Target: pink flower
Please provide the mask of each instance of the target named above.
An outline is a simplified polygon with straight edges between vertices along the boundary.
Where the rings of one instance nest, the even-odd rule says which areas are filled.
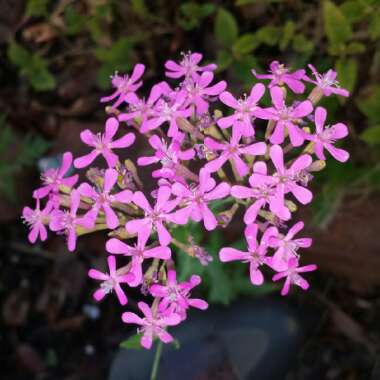
[[[170,201],[171,189],[167,186],[161,186],[158,190],[156,204],[152,209],[144,194],[140,191],[137,191],[133,196],[133,202],[145,212],[145,217],[141,219],[135,219],[127,222],[126,227],[127,231],[131,233],[137,233],[140,237],[142,236],[149,237],[152,232],[153,228],[157,231],[158,237],[161,245],[166,246],[169,244],[172,238],[165,226],[164,223],[172,220],[169,214],[177,205],[179,201]]]
[[[263,162],[258,162],[254,164],[253,169],[254,173],[259,174],[250,176],[249,181],[250,187],[236,185],[231,187],[231,195],[238,199],[253,199],[255,200],[247,209],[244,216],[244,221],[246,224],[250,224],[254,222],[260,210],[265,207],[265,205],[269,204],[269,210],[282,220],[288,220],[291,216],[290,211],[284,206],[282,198],[279,200],[277,189],[277,182],[276,178],[267,175],[267,165]]]
[[[304,80],[312,83],[322,90],[324,95],[327,96],[334,94],[346,97],[350,96],[349,95],[349,91],[345,89],[339,87],[339,83],[336,79],[337,75],[336,71],[331,69],[327,71],[327,72],[323,74],[319,74],[316,69],[313,65],[310,64],[308,65],[312,72],[316,80],[312,80],[305,75]]]
[[[77,168],[83,168],[91,164],[95,160],[98,155],[102,155],[110,168],[114,167],[118,161],[118,156],[113,153],[112,149],[121,148],[126,148],[132,145],[135,140],[135,135],[132,133],[125,134],[122,138],[112,141],[117,132],[119,127],[119,123],[117,119],[111,116],[106,122],[105,133],[95,135],[88,129],[81,132],[80,136],[82,141],[87,145],[94,148],[89,154],[75,159],[73,164]]]
[[[190,53],[188,54],[183,54],[183,58],[179,64],[169,59],[165,64],[165,68],[169,71],[164,72],[166,76],[172,78],[179,78],[183,76],[187,78],[191,77],[195,80],[197,73],[202,72],[215,70],[217,66],[215,64],[211,64],[204,66],[197,66],[202,59],[202,54],[198,53]]]
[[[187,93],[187,98],[190,104],[195,105],[197,115],[201,115],[207,112],[209,105],[208,101],[210,96],[215,96],[219,95],[223,91],[224,91],[227,85],[225,81],[221,81],[217,83],[212,86],[208,87],[215,75],[211,72],[207,71],[198,76],[195,78],[186,80],[183,85],[183,87]]]
[[[125,190],[114,194],[110,194],[118,179],[118,172],[113,169],[106,169],[104,176],[104,180],[103,187],[101,192],[88,184],[89,183],[83,183],[79,186],[78,191],[83,196],[92,199],[94,202],[90,211],[85,215],[93,220],[93,224],[101,210],[105,213],[106,222],[109,229],[114,229],[119,226],[119,221],[115,212],[112,208],[112,202],[131,203],[133,194],[131,190]]]
[[[309,100],[303,101],[293,107],[294,106],[287,107],[285,103],[283,90],[279,87],[272,87],[270,91],[272,100],[274,107],[271,107],[263,109],[258,109],[256,112],[258,117],[269,120],[274,120],[276,123],[274,131],[269,139],[272,144],[282,144],[285,138],[285,129],[287,129],[290,137],[291,144],[295,147],[302,145],[304,141],[303,131],[296,125],[299,121],[299,119],[311,113],[313,109],[313,105]]]
[[[179,170],[181,161],[184,160],[191,160],[195,155],[194,149],[188,149],[184,151],[179,150],[183,137],[179,139],[173,139],[169,146],[167,144],[164,140],[159,138],[156,134],[149,138],[149,143],[156,151],[154,156],[138,158],[138,165],[144,166],[160,162],[163,168],[153,171],[152,176],[156,178],[164,177],[162,178],[174,179],[178,175],[180,176]]]
[[[72,152],[67,152],[63,154],[61,167],[58,169],[48,169],[42,174],[41,178],[44,184],[44,186],[34,191],[33,196],[35,198],[43,198],[49,194],[57,195],[59,192],[59,187],[62,185],[70,188],[73,187],[78,180],[78,174],[65,178],[64,178],[67,172],[70,170],[73,159]]]
[[[187,94],[185,90],[181,90],[174,93],[171,99],[167,101],[161,99],[156,105],[153,112],[153,116],[142,124],[140,131],[143,133],[153,130],[159,127],[166,122],[170,123],[169,124],[168,137],[176,137],[178,133],[178,126],[176,121],[178,117],[186,118],[191,115],[191,108],[189,108],[187,100]]]
[[[305,70],[301,69],[294,72],[290,74],[287,67],[277,61],[273,61],[270,65],[270,70],[271,74],[257,74],[255,70],[252,69],[252,72],[255,77],[259,79],[271,79],[269,86],[270,89],[274,86],[281,86],[285,84],[295,93],[300,94],[304,92],[305,87],[301,80],[305,78]]]
[[[138,329],[138,333],[142,333],[141,344],[144,348],[149,349],[151,348],[154,338],[157,337],[164,343],[170,343],[174,338],[166,331],[166,327],[178,325],[181,321],[180,315],[174,314],[163,316],[156,313],[154,314],[149,306],[144,302],[139,302],[138,306],[144,315],[144,318],[140,318],[137,314],[130,312],[124,312],[122,315],[122,319],[124,323],[130,323],[142,326]]]
[[[111,106],[116,109],[120,104],[124,102],[127,95],[136,91],[142,86],[142,81],[139,81],[143,74],[145,70],[145,66],[142,64],[136,64],[134,68],[131,76],[126,75],[120,76],[117,72],[111,77],[112,81],[112,86],[116,89],[114,93],[109,96],[103,97],[99,100],[102,102],[108,102],[113,100],[117,98],[116,102]]]
[[[337,160],[341,162],[346,162],[349,158],[349,153],[342,149],[337,148],[333,146],[336,140],[344,138],[348,135],[348,131],[347,126],[342,123],[338,123],[331,126],[324,127],[325,122],[327,114],[326,110],[322,107],[317,107],[315,115],[316,134],[312,135],[305,133],[305,138],[309,140],[314,142],[314,151],[318,159],[325,160],[326,158],[323,150],[325,149]]]
[[[156,297],[162,298],[159,305],[159,310],[163,315],[175,313],[179,315],[182,320],[186,319],[186,312],[189,307],[192,307],[204,310],[208,309],[208,303],[203,300],[199,299],[190,298],[190,292],[193,288],[201,283],[201,278],[196,275],[192,275],[189,280],[178,284],[176,278],[176,274],[175,270],[169,270],[166,286],[155,284],[150,287],[150,291],[153,296]]]
[[[230,93],[226,91],[222,93],[219,97],[222,102],[235,110],[234,114],[230,116],[220,118],[217,122],[218,126],[222,128],[226,128],[232,126],[240,131],[243,136],[248,137],[253,136],[255,132],[252,123],[252,118],[256,116],[257,104],[264,94],[265,90],[265,85],[258,83],[252,87],[251,91],[249,96],[238,100]]]
[[[133,246],[128,245],[116,238],[112,238],[106,242],[106,249],[109,253],[116,254],[121,254],[132,257],[132,266],[130,271],[134,276],[134,280],[130,282],[130,286],[137,286],[142,283],[143,279],[142,266],[144,259],[149,258],[158,258],[164,260],[168,260],[171,256],[171,251],[169,247],[165,246],[158,246],[151,248],[147,248],[146,245],[149,237],[145,234],[138,234],[137,244]]]
[[[190,216],[193,221],[199,222],[203,219],[204,226],[209,231],[215,229],[217,225],[217,219],[208,207],[208,203],[213,200],[225,198],[230,192],[230,187],[227,183],[223,182],[217,185],[215,181],[207,170],[201,168],[199,175],[199,185],[194,188],[190,188],[178,182],[174,184],[172,188],[173,194],[179,197],[185,206],[174,213],[172,220],[178,224],[186,224]]]
[[[293,284],[298,286],[305,290],[309,289],[309,283],[305,279],[301,277],[299,273],[308,272],[313,271],[317,269],[317,265],[314,264],[301,267],[298,267],[298,262],[297,258],[292,257],[294,258],[290,258],[287,264],[287,269],[278,273],[273,276],[272,280],[277,281],[285,277],[286,277],[285,282],[281,291],[281,295],[284,296],[289,293],[290,285]]]
[[[253,285],[262,285],[264,281],[264,276],[260,269],[262,265],[266,264],[267,258],[266,256],[268,247],[268,240],[275,232],[275,227],[268,228],[264,233],[259,244],[257,240],[258,226],[257,224],[251,224],[245,228],[245,237],[248,244],[248,251],[243,251],[233,248],[222,248],[219,253],[220,260],[223,262],[238,261],[249,263],[250,269],[250,280]]]
[[[77,212],[80,202],[80,195],[78,191],[74,189],[71,193],[70,200],[71,200],[70,211],[56,210],[52,211],[50,220],[49,227],[52,231],[61,231],[66,234],[67,238],[67,242],[69,251],[74,251],[76,247],[76,243],[77,235],[76,230],[77,226],[81,226],[87,228],[92,228],[92,220],[87,217],[78,217]]]
[[[108,294],[115,290],[118,299],[121,305],[125,305],[128,301],[127,297],[124,292],[120,285],[122,283],[129,283],[134,280],[134,275],[131,273],[122,274],[118,274],[116,268],[116,260],[114,256],[108,256],[107,260],[109,269],[109,273],[103,273],[95,269],[89,269],[88,275],[90,278],[102,281],[99,289],[94,292],[93,296],[96,301],[100,301]]]
[[[50,218],[50,214],[53,208],[53,202],[48,202],[43,210],[40,209],[40,201],[38,197],[36,200],[36,207],[33,211],[30,207],[23,207],[23,214],[22,218],[27,225],[29,226],[30,230],[28,237],[29,242],[34,244],[39,236],[42,242],[47,239],[47,231],[45,225],[49,223]]]
[[[230,142],[218,142],[207,136],[204,141],[205,145],[212,151],[221,151],[220,156],[206,164],[204,168],[211,172],[216,172],[224,165],[227,160],[232,160],[239,175],[243,177],[249,173],[249,166],[244,162],[240,156],[244,154],[253,156],[264,155],[266,151],[266,145],[264,142],[260,142],[245,146],[245,145],[240,144],[242,133],[234,128]]]
[[[150,117],[154,114],[154,108],[155,104],[162,95],[164,90],[162,84],[160,83],[153,86],[151,90],[150,94],[147,100],[141,99],[134,93],[130,93],[126,96],[126,100],[129,104],[129,108],[128,112],[120,114],[118,117],[119,121],[129,121],[134,119],[138,119],[140,124],[143,124]]]
[[[285,168],[283,157],[283,149],[278,145],[273,145],[270,149],[270,157],[275,167],[276,171],[271,177],[259,172],[253,173],[252,180],[255,183],[272,183],[276,185],[277,199],[277,204],[275,208],[280,209],[284,208],[284,195],[291,192],[300,203],[305,204],[310,203],[312,199],[312,195],[311,191],[302,186],[297,183],[299,182],[303,184],[306,169],[311,165],[312,159],[310,155],[306,154],[301,155],[293,162],[289,168]]]
[[[286,270],[289,259],[296,257],[297,259],[298,255],[297,251],[300,248],[307,248],[311,246],[312,242],[312,238],[302,238],[294,239],[294,237],[299,231],[303,229],[304,224],[301,220],[290,228],[286,235],[281,234],[277,232],[270,237],[269,244],[270,246],[277,249],[274,255],[270,261],[270,266],[274,268],[277,271],[281,271]]]

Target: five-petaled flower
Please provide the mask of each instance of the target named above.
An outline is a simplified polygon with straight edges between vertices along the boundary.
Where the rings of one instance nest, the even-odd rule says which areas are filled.
[[[109,96],[103,97],[99,100],[102,102],[109,102],[116,99],[115,103],[111,107],[116,108],[124,102],[125,102],[127,95],[136,91],[142,86],[142,81],[139,81],[145,70],[145,66],[142,64],[136,64],[131,75],[132,76],[124,75],[120,75],[116,72],[111,78],[112,85],[115,89],[114,93]]]
[[[132,286],[137,286],[142,283],[143,277],[142,266],[144,259],[151,258],[156,258],[164,260],[168,260],[171,256],[171,252],[170,248],[166,246],[162,246],[148,247],[146,246],[148,238],[147,234],[139,234],[137,239],[137,243],[133,246],[127,244],[116,238],[112,238],[106,242],[106,249],[109,253],[116,254],[121,254],[125,256],[129,256],[132,258],[131,271],[134,276],[134,280],[129,284]]]
[[[30,232],[28,235],[29,242],[33,244],[37,241],[38,237],[40,237],[41,241],[45,241],[47,238],[47,231],[45,225],[48,225],[50,220],[50,214],[53,208],[53,204],[50,200],[46,205],[41,211],[40,206],[40,200],[38,197],[36,200],[36,207],[34,210],[29,207],[24,207],[23,212],[22,218],[26,224],[30,227]]]
[[[166,76],[172,78],[179,78],[184,76],[187,78],[192,77],[194,80],[200,72],[214,71],[217,67],[215,64],[211,64],[204,66],[198,66],[203,57],[201,53],[193,53],[189,52],[188,54],[183,54],[183,57],[179,64],[172,60],[168,60],[165,64],[165,68],[168,70],[165,73]]]
[[[192,289],[201,283],[201,278],[196,275],[192,275],[189,280],[181,283],[177,283],[177,276],[175,270],[169,270],[167,276],[167,284],[163,285],[155,284],[150,287],[150,291],[153,296],[161,299],[159,305],[159,311],[164,315],[176,313],[180,316],[182,320],[186,319],[186,312],[189,307],[193,307],[202,310],[206,310],[208,307],[208,303],[202,299],[190,298],[191,294],[190,293]]]
[[[170,343],[173,339],[172,335],[165,330],[169,326],[175,326],[181,322],[181,317],[177,314],[173,313],[169,315],[162,316],[157,311],[153,312],[149,306],[144,302],[139,302],[138,306],[144,315],[143,319],[136,314],[131,312],[124,312],[122,315],[122,321],[125,323],[136,324],[141,326],[137,332],[142,334],[140,342],[143,347],[147,349],[151,348],[154,338],[157,337],[164,343]]]
[[[251,137],[256,133],[252,124],[252,120],[256,115],[256,111],[258,108],[257,104],[264,94],[265,90],[265,86],[260,83],[256,83],[252,88],[249,96],[237,100],[230,92],[225,91],[218,96],[222,102],[231,108],[235,110],[233,115],[220,118],[217,122],[218,126],[222,128],[226,128],[232,126],[233,129],[237,129],[244,137]]]
[[[171,189],[167,186],[162,186],[158,189],[156,202],[153,208],[150,205],[144,194],[140,191],[135,192],[133,196],[133,202],[145,212],[145,216],[142,218],[138,218],[131,220],[126,223],[126,228],[129,233],[136,233],[140,236],[144,237],[148,236],[149,237],[153,230],[157,231],[160,244],[166,246],[171,242],[172,238],[164,224],[173,220],[170,214],[177,205],[179,201],[175,200],[169,200],[171,193]]]
[[[308,115],[312,112],[313,108],[311,101],[307,100],[301,102],[294,106],[286,106],[284,97],[284,93],[281,88],[276,86],[271,88],[270,91],[271,97],[274,107],[264,108],[259,108],[256,112],[257,116],[263,119],[272,120],[275,122],[274,130],[270,137],[270,142],[273,144],[282,144],[285,139],[285,130],[289,131],[288,132],[291,144],[295,147],[302,145],[304,141],[304,135],[302,130],[297,125],[300,121],[300,119]]]
[[[41,177],[42,181],[44,185],[36,190],[35,190],[33,194],[34,198],[43,198],[50,194],[54,197],[52,197],[56,206],[59,206],[59,202],[55,202],[59,191],[59,187],[63,186],[71,188],[75,185],[79,178],[78,174],[73,175],[68,177],[65,177],[71,167],[73,161],[73,157],[71,152],[65,152],[62,157],[62,163],[59,169],[48,169],[44,171]]]
[[[305,290],[309,289],[309,283],[298,273],[308,272],[316,270],[317,266],[313,264],[301,267],[298,266],[298,258],[293,257],[288,260],[287,269],[284,270],[274,275],[272,279],[273,281],[277,281],[283,278],[286,278],[283,287],[281,291],[281,295],[286,296],[289,292],[290,286],[293,284],[298,286]]]
[[[119,273],[116,269],[116,260],[114,256],[108,256],[107,260],[109,269],[109,274],[101,272],[95,269],[89,269],[88,276],[93,279],[101,281],[100,288],[95,291],[93,295],[94,299],[98,301],[102,300],[106,295],[110,293],[114,290],[121,305],[125,305],[128,301],[127,297],[124,292],[120,285],[124,283],[129,284],[134,280],[134,276],[131,272],[123,273]]]
[[[263,142],[259,142],[248,145],[241,144],[240,142],[242,135],[241,131],[233,129],[231,140],[228,142],[219,142],[209,137],[205,137],[204,143],[210,150],[215,152],[219,151],[221,152],[219,156],[205,165],[205,169],[211,172],[216,172],[224,165],[227,160],[231,160],[231,163],[234,165],[239,176],[243,177],[249,173],[249,168],[247,164],[240,156],[243,155],[253,156],[264,155],[266,152],[266,144]]]
[[[50,215],[50,219],[49,228],[53,231],[57,231],[65,233],[67,237],[67,243],[69,251],[74,251],[76,247],[77,233],[77,227],[84,227],[90,229],[93,225],[93,221],[88,217],[81,216],[77,216],[77,212],[80,204],[80,193],[75,189],[71,191],[70,202],[70,210],[56,210],[52,211]]]
[[[343,149],[337,148],[333,145],[338,139],[342,139],[348,135],[348,130],[346,125],[342,123],[338,123],[331,126],[324,127],[327,115],[326,110],[322,107],[317,107],[315,114],[316,134],[309,134],[305,133],[306,139],[314,142],[314,151],[318,159],[322,160],[326,159],[324,152],[324,148],[337,160],[341,162],[346,162],[349,158],[349,153]]]
[[[113,169],[119,160],[117,155],[112,151],[113,149],[126,148],[132,145],[135,140],[135,135],[132,133],[128,133],[122,137],[116,140],[113,139],[117,132],[119,127],[119,123],[117,119],[113,117],[106,120],[105,133],[103,134],[99,133],[95,135],[91,131],[87,129],[81,132],[80,136],[82,141],[87,145],[94,148],[89,154],[79,157],[74,160],[74,166],[77,168],[83,168],[88,166],[95,160],[97,156],[102,155],[105,159],[109,167]]]
[[[230,192],[230,185],[224,182],[217,185],[215,181],[206,169],[201,169],[199,175],[199,185],[190,187],[178,182],[173,185],[172,188],[173,194],[177,196],[181,203],[184,207],[176,211],[171,218],[172,221],[178,224],[187,224],[189,217],[194,221],[199,222],[203,219],[204,227],[209,231],[215,229],[218,223],[216,217],[208,207],[208,203],[213,200],[225,198]]]
[[[162,168],[152,171],[152,177],[157,178],[164,178],[173,179],[177,176],[181,176],[181,160],[191,160],[195,155],[195,150],[191,148],[181,151],[181,143],[183,139],[179,133],[177,138],[172,140],[168,146],[164,139],[160,139],[157,135],[154,135],[149,138],[149,143],[155,151],[155,156],[143,157],[138,158],[138,165],[143,166],[161,162]]]
[[[264,277],[260,267],[268,262],[266,256],[268,248],[268,242],[271,236],[276,233],[275,227],[270,227],[266,229],[259,243],[257,239],[257,236],[259,228],[257,224],[251,224],[246,226],[244,234],[248,245],[248,251],[243,251],[233,248],[222,248],[219,253],[220,260],[223,262],[238,261],[249,263],[250,278],[252,285],[262,285],[264,281]]]
[[[251,72],[258,79],[272,79],[268,87],[271,88],[274,86],[281,86],[285,84],[291,89],[294,93],[299,94],[304,92],[305,86],[302,82],[305,76],[305,70],[301,69],[294,72],[291,74],[286,66],[277,61],[273,61],[270,65],[270,74],[257,74],[253,68]]]
[[[313,65],[310,64],[308,65],[312,72],[316,80],[309,79],[305,74],[304,80],[310,82],[314,84],[322,91],[324,96],[329,96],[332,94],[341,95],[339,96],[348,97],[350,92],[346,89],[340,88],[339,83],[336,79],[337,75],[336,71],[329,69],[326,73],[322,74],[318,73],[316,69]]]
[[[98,190],[87,183],[82,183],[78,188],[79,193],[83,196],[89,198],[94,202],[90,210],[86,215],[90,219],[95,223],[95,221],[100,211],[104,212],[108,228],[113,229],[119,226],[119,219],[112,207],[112,202],[129,203],[132,201],[133,192],[127,189],[114,194],[109,194],[116,184],[118,177],[118,172],[115,170],[110,168],[105,171],[102,189]]]

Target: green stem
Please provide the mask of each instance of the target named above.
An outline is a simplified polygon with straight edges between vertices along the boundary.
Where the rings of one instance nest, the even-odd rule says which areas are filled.
[[[162,350],[163,345],[161,340],[159,340],[157,346],[152,369],[150,377],[150,380],[157,380],[157,376]]]

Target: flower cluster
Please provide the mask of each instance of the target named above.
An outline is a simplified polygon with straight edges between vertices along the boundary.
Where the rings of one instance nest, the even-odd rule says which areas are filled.
[[[186,281],[178,282],[174,254],[188,255],[206,265],[212,265],[213,258],[189,236],[188,242],[180,242],[173,238],[174,229],[192,222],[201,223],[207,231],[225,227],[239,215],[244,215],[241,222],[247,245],[245,251],[223,246],[218,255],[222,262],[238,261],[249,264],[249,277],[253,286],[263,285],[272,271],[272,281],[285,280],[280,294],[287,295],[292,284],[306,290],[310,286],[302,274],[316,269],[316,265],[301,266],[300,249],[310,247],[312,239],[295,237],[304,226],[302,221],[290,222],[299,204],[308,205],[314,196],[308,186],[314,173],[324,168],[327,151],[336,160],[344,162],[350,157],[347,152],[334,145],[348,134],[347,127],[341,123],[326,126],[327,110],[316,105],[323,96],[337,95],[348,96],[348,92],[340,88],[333,70],[321,75],[309,64],[313,78],[309,78],[305,70],[292,71],[277,61],[271,63],[269,74],[258,74],[252,70],[256,79],[265,81],[253,85],[248,95],[237,97],[227,90],[227,82],[214,80],[215,64],[201,65],[202,55],[188,53],[180,62],[166,61],[166,77],[180,81],[172,85],[165,81],[153,85],[146,99],[138,93],[146,66],[137,63],[130,76],[115,74],[112,78],[113,93],[101,99],[103,103],[111,103],[106,109],[110,116],[105,123],[104,133],[95,134],[88,130],[82,131],[79,138],[91,149],[88,154],[74,159],[70,152],[63,153],[62,166],[56,170],[49,170],[42,175],[43,186],[33,192],[36,203],[36,209],[24,207],[23,218],[30,227],[29,239],[31,243],[47,239],[47,228],[66,236],[68,249],[75,251],[78,236],[101,230],[109,231],[105,249],[108,255],[108,272],[91,269],[87,275],[101,283],[93,296],[98,301],[114,292],[121,305],[127,305],[126,287],[140,287],[142,293],[153,298],[152,304],[138,302],[142,316],[127,311],[122,314],[122,322],[137,324],[143,347],[150,348],[155,338],[167,343],[173,339],[166,328],[185,321],[189,307],[205,310],[209,305],[203,300],[191,297],[192,289],[201,283],[201,278],[194,274]],[[136,140],[136,133],[145,136],[152,151],[137,158],[137,167],[129,160],[122,162],[117,152],[127,152]],[[138,167],[147,167],[156,183],[155,191],[148,195],[138,175]],[[87,168],[87,181],[78,185],[79,175],[69,175],[73,165],[77,169]],[[270,95],[272,105],[264,108],[262,99],[266,92]],[[228,208],[216,214],[213,204],[222,202]],[[96,161],[103,162],[103,168],[89,167]],[[304,95],[307,88],[312,89],[308,95]]]

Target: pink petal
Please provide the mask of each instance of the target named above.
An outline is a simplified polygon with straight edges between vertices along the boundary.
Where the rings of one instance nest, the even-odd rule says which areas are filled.
[[[220,94],[219,99],[225,104],[230,107],[234,109],[238,109],[240,108],[240,104],[239,103],[236,99],[230,92],[225,91]]]
[[[270,157],[276,169],[279,173],[283,173],[284,169],[283,155],[283,151],[281,147],[278,145],[273,145],[270,149]]]
[[[246,259],[247,257],[247,252],[243,252],[234,248],[222,248],[219,253],[219,257],[222,262],[238,261],[242,261]]]
[[[234,124],[238,117],[239,116],[235,114],[230,116],[224,117],[223,117],[217,120],[218,127],[225,128],[229,127]]]
[[[168,260],[171,256],[171,251],[169,247],[165,246],[158,246],[145,251],[144,252],[144,257],[149,258],[158,258],[164,260]]]
[[[260,155],[264,155],[266,152],[266,144],[263,142],[258,142],[240,149],[241,152],[245,154],[254,155],[252,156]]]
[[[93,294],[93,298],[98,302],[102,300],[106,295],[106,294],[103,289],[97,289]]]
[[[214,215],[211,211],[206,204],[201,204],[200,207],[200,209],[203,219],[206,230],[210,231],[216,228],[217,224],[217,221]]]
[[[257,285],[258,286],[262,285],[264,281],[264,277],[262,273],[259,269],[257,269],[255,264],[252,261],[250,264],[250,280],[253,285]]]
[[[122,321],[125,323],[130,323],[139,325],[143,325],[145,324],[142,318],[140,318],[137,314],[130,312],[124,312],[122,315]]]
[[[151,309],[145,302],[141,301],[137,303],[139,308],[147,318],[151,319],[153,317]]]
[[[243,186],[236,185],[231,187],[231,195],[236,198],[239,199],[245,199],[253,197],[255,193],[254,192],[251,188]]]
[[[349,158],[349,153],[346,151],[342,149],[337,148],[330,144],[326,144],[325,146],[326,148],[335,159],[341,162],[346,162]]]
[[[93,146],[95,145],[95,136],[88,128],[80,133],[80,138],[86,145]]]
[[[135,65],[132,73],[130,79],[131,82],[133,83],[140,79],[143,74],[145,70],[145,65],[139,63]]]
[[[317,133],[321,133],[323,129],[326,120],[327,114],[327,112],[325,108],[321,107],[317,107],[315,113],[315,121],[316,129]]]
[[[133,133],[129,133],[118,139],[116,140],[111,143],[111,148],[126,148],[132,145],[134,142],[136,138],[134,134]]]
[[[134,193],[133,197],[133,201],[137,206],[141,208],[145,211],[150,212],[152,211],[152,209],[144,194],[140,191],[138,191]]]
[[[130,255],[131,248],[129,246],[118,239],[114,238],[110,238],[106,243],[106,248],[107,252],[114,254],[126,254]]]
[[[282,144],[284,140],[285,136],[285,122],[282,120],[280,120],[276,123],[275,128],[270,138],[270,142],[273,144]]]
[[[259,199],[250,206],[249,207],[246,211],[244,215],[244,223],[246,224],[250,224],[254,222],[256,220],[258,213],[263,206],[265,205],[266,201],[263,199]]]
[[[101,272],[95,269],[90,269],[88,272],[88,276],[93,279],[104,281],[108,280],[109,278],[109,276],[108,275]]]
[[[109,193],[112,189],[114,186],[116,182],[118,177],[118,173],[116,170],[108,168],[105,172],[104,179],[104,183],[103,188],[105,193]]]
[[[339,123],[332,125],[331,129],[332,131],[332,137],[335,139],[341,139],[347,136],[348,134],[348,129],[346,125],[342,123]]]
[[[111,141],[112,139],[115,135],[118,129],[119,125],[119,124],[118,120],[114,117],[111,117],[107,119],[105,127],[105,132],[104,136],[107,141]]]
[[[100,153],[98,151],[94,150],[89,153],[89,154],[79,157],[74,160],[74,167],[80,169],[86,167],[91,164]]]
[[[303,204],[307,204],[311,202],[313,196],[311,191],[303,187],[293,183],[290,189],[293,194],[299,202]]]
[[[128,190],[125,190],[113,195],[115,196],[114,197],[115,201],[123,203],[129,203],[132,201],[133,195],[132,191]]]
[[[169,199],[171,194],[171,190],[169,186],[162,186],[158,188],[157,199],[155,209],[159,210],[160,209],[166,204]]]
[[[127,297],[119,284],[116,284],[114,288],[116,294],[119,301],[121,305],[126,305],[128,301]]]
[[[159,239],[159,241],[162,246],[166,246],[171,242],[172,238],[170,234],[164,225],[160,222],[156,222],[155,225]]]
[[[313,108],[313,104],[308,100],[307,100],[300,103],[296,106],[292,112],[292,117],[297,118],[301,118],[308,115],[312,112]]]
[[[209,193],[205,194],[204,198],[207,200],[221,199],[229,195],[230,191],[230,185],[224,182],[218,185],[212,190]]]
[[[208,307],[209,306],[207,302],[201,299],[189,299],[188,302],[190,306],[201,310],[206,310]]]
[[[270,89],[271,98],[273,103],[276,108],[276,109],[280,110],[284,108],[285,107],[284,96],[283,90],[279,87],[275,86]]]

